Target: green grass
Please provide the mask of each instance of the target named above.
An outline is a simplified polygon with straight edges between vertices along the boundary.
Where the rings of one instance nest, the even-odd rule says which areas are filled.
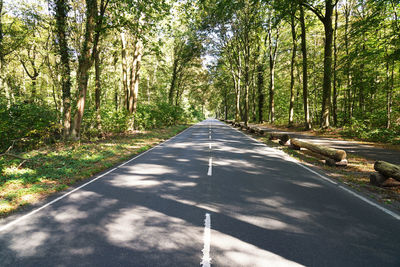
[[[24,153],[18,155],[28,159],[23,165],[18,168],[22,161],[18,159],[7,157],[0,157],[0,217],[6,216],[24,206],[40,201],[49,195],[66,189],[71,185],[77,182],[88,178],[98,173],[132,157],[149,149],[155,145],[175,135],[189,126],[187,125],[180,125],[167,128],[132,134],[124,134],[111,136],[106,139],[93,142],[64,143],[60,143]]]

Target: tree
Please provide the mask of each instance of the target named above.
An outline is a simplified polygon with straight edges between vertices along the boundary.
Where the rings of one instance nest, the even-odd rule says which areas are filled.
[[[331,99],[331,95],[332,67],[332,45],[333,35],[332,16],[334,8],[339,0],[324,0],[324,15],[319,8],[315,6],[311,3],[307,1],[303,1],[301,4],[314,13],[319,19],[322,23],[324,27],[325,40],[324,45],[324,67],[323,90],[322,102],[321,121],[321,128],[328,128],[330,125],[330,115]]]

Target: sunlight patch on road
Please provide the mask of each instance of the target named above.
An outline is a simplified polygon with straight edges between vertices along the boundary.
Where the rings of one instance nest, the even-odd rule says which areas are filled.
[[[272,266],[276,267],[285,266],[304,266],[293,261],[291,261],[279,255],[267,250],[265,250],[236,238],[225,234],[215,230],[212,230],[211,235],[212,233],[213,260],[218,266],[248,266],[257,267]],[[268,239],[265,239],[266,243],[268,243]]]
[[[163,251],[180,250],[183,248],[190,249],[191,246],[194,249],[200,245],[192,240],[201,240],[202,232],[202,228],[194,226],[181,219],[174,217],[143,207],[134,207],[130,208],[125,208],[111,215],[109,220],[100,224],[105,226],[99,231],[102,231],[107,240],[115,246],[128,248],[137,251],[142,251],[146,252],[153,251]]]

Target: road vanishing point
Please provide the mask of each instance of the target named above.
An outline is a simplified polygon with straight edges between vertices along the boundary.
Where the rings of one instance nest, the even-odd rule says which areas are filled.
[[[53,197],[41,205],[0,221],[0,266],[276,266],[400,266],[400,216],[372,200],[367,199],[351,189],[296,161],[281,151],[271,148],[214,119],[208,119],[189,128],[177,136],[114,168],[100,174],[68,191]]]

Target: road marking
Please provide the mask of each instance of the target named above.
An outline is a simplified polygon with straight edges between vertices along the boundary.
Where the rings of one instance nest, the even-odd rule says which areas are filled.
[[[212,157],[210,157],[209,160],[209,166],[207,175],[210,176],[212,176]]]
[[[209,148],[211,151],[212,147],[212,144],[210,142],[209,144]]]
[[[25,219],[35,214],[49,206],[59,201],[73,193],[105,176],[105,175],[109,174],[117,169],[138,158],[156,148],[159,147],[164,144],[171,141],[191,128],[196,125],[193,125],[180,133],[165,141],[145,151],[129,160],[124,163],[119,165],[116,167],[102,174],[82,185],[51,201],[36,209],[0,227],[0,232],[1,232],[7,229]]]
[[[393,217],[398,220],[400,220],[400,216],[397,214],[375,203],[356,193],[351,190],[346,188],[346,187],[340,185],[339,188],[340,188],[345,191],[360,199],[369,204],[392,216]]]
[[[210,249],[210,244],[211,236],[210,238],[211,220],[210,215],[211,214],[207,213],[205,215],[205,222],[203,239],[204,241],[204,247],[202,251],[203,252],[203,256],[202,260],[200,264],[204,267],[209,267],[211,266]]]
[[[360,195],[350,190],[345,187],[340,185],[336,182],[311,169],[304,165],[296,159],[291,157],[291,156],[280,150],[270,147],[264,143],[261,142],[228,125],[224,124],[234,130],[242,134],[248,138],[256,142],[261,144],[266,147],[270,149],[272,149],[281,153],[287,158],[291,161],[313,173],[317,175],[325,180],[330,182],[330,183],[334,184],[338,187],[347,192],[369,204],[377,208],[382,211],[398,220],[400,220],[400,215],[385,208],[380,205],[375,203]]]
[[[209,140],[211,140],[211,133],[209,136]]]

